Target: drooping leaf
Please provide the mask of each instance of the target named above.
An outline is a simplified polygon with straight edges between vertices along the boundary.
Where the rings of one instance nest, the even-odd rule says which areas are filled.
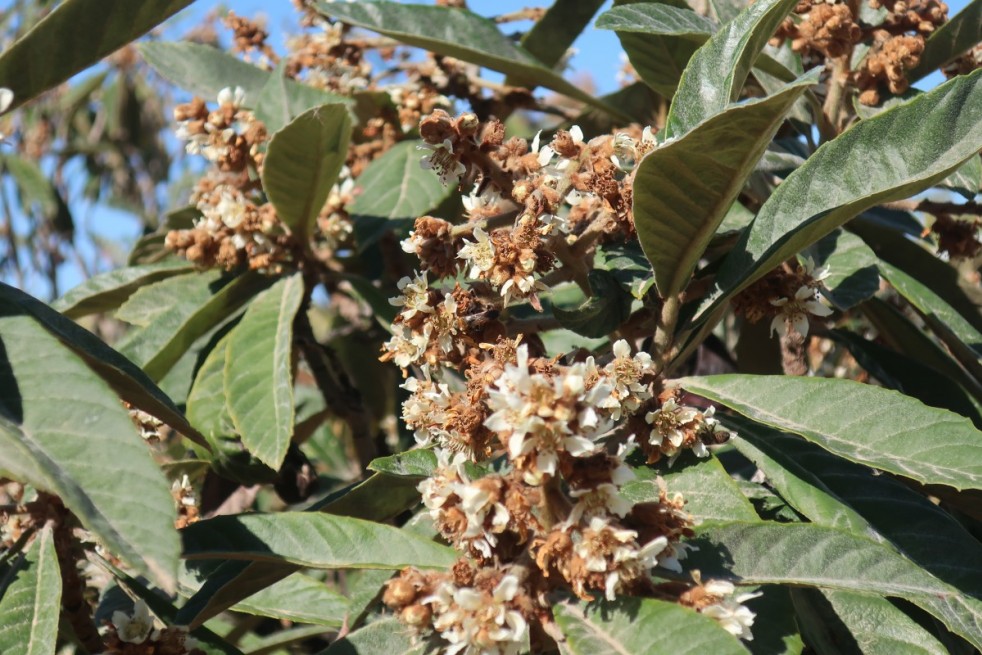
[[[179,260],[168,260],[160,263],[116,269],[93,277],[80,284],[52,303],[52,308],[71,318],[76,318],[90,314],[109,311],[122,305],[132,294],[145,285],[188,271],[191,267],[190,262]]]
[[[653,502],[659,501],[660,488],[655,473],[663,479],[669,497],[680,492],[686,501],[685,510],[700,520],[733,520],[752,521],[758,518],[751,504],[743,495],[717,458],[712,457],[693,461],[678,461],[671,467],[661,465],[654,469],[646,467],[634,470],[638,478],[622,486],[622,495],[632,503]]]
[[[951,336],[973,352],[976,362],[982,355],[982,334],[959,313],[917,278],[900,269],[885,262],[880,262],[880,270],[885,279],[926,318],[950,347],[955,347],[947,337]],[[954,354],[959,357],[957,349]]]
[[[30,316],[16,313],[16,307],[0,304],[0,340],[4,352],[0,356],[0,468],[4,475],[59,496],[65,504],[108,549],[142,573],[152,577],[163,589],[174,589],[179,545],[173,525],[175,513],[168,485],[115,393],[89,367]],[[94,463],[113,462],[112,474]]]
[[[803,63],[799,54],[793,51],[790,41],[786,41],[780,46],[766,45],[753,71],[753,76],[768,95],[774,94],[788,82],[787,78],[788,74],[799,78],[804,72]],[[812,119],[812,114],[809,110],[806,99],[802,98],[791,109],[788,114],[789,118],[808,125]]]
[[[613,602],[604,601],[594,604],[563,602],[553,606],[555,619],[565,638],[563,650],[571,655],[594,655],[598,653],[615,653],[621,655],[649,652],[670,652],[682,655],[694,655],[701,653],[744,655],[748,652],[737,638],[725,630],[714,620],[675,603],[656,600],[626,597]]]
[[[405,630],[404,624],[394,617],[388,617],[371,623],[351,632],[335,642],[319,655],[372,655],[378,653],[389,655],[425,655],[438,652],[439,646],[414,637]]]
[[[876,541],[887,541],[912,560],[941,579],[969,593],[982,592],[982,545],[948,513],[917,492],[888,476],[875,475],[866,467],[847,462],[800,438],[731,417],[740,430],[740,438],[734,441],[737,448],[763,471],[771,485],[798,511],[814,523],[841,528]]]
[[[228,404],[224,388],[224,373],[229,335],[225,334],[215,345],[198,368],[187,399],[187,416],[189,421],[211,442],[235,432],[228,410]]]
[[[263,276],[251,272],[232,278],[224,277],[219,269],[171,277],[139,289],[117,310],[116,317],[135,326],[118,345],[119,350],[140,367],[154,380],[160,380],[196,340],[224,321],[253,296],[269,285],[270,281]]]
[[[271,77],[270,73],[211,46],[190,42],[169,42],[153,41],[139,44],[138,49],[145,60],[161,75],[182,88],[213,103],[221,89],[239,87],[244,90],[246,106],[252,106],[258,101],[261,91]]]
[[[4,579],[0,581],[0,652],[11,655],[48,655],[56,651],[62,582],[51,528],[45,525],[38,532],[28,551],[5,572]]]
[[[828,599],[837,614],[849,629],[862,653],[869,655],[893,655],[900,653],[915,655],[948,655],[948,650],[926,630],[884,598],[875,596],[844,591],[826,591],[822,594]]]
[[[970,49],[982,41],[982,0],[972,0],[960,12],[936,29],[926,41],[924,51],[917,66],[913,69],[907,72],[907,78],[914,83]]]
[[[693,55],[680,80],[666,123],[667,136],[679,137],[707,119],[721,112],[732,102],[736,101],[755,61],[779,24],[795,5],[794,0],[770,0],[766,2],[754,2],[730,22],[725,24]]]
[[[66,0],[0,55],[0,81],[13,92],[12,109],[66,80],[145,33],[191,3],[191,0],[149,0],[135,4],[129,0]]]
[[[381,0],[373,3],[330,3],[321,1],[314,4],[317,10],[326,16],[388,36],[404,43],[482,66],[509,75],[515,83],[532,88],[540,85],[590,104],[601,104],[598,100],[547,67],[501,33],[493,22],[466,9],[403,4]],[[603,107],[617,114],[616,109]]]
[[[280,67],[269,76],[259,92],[255,102],[255,114],[265,125],[269,134],[277,132],[305,112],[316,107],[330,103],[347,102],[347,98],[304,84],[296,82],[286,77],[281,63]]]
[[[285,563],[313,568],[336,569],[359,568],[382,569],[400,569],[407,566],[442,569],[451,565],[458,557],[453,549],[390,526],[363,520],[313,512],[282,512],[273,514],[245,514],[217,517],[197,522],[182,530],[185,559],[233,559]]]
[[[282,221],[302,240],[307,239],[313,230],[316,217],[322,209],[346,159],[351,132],[351,120],[344,104],[327,104],[307,110],[275,134],[269,142],[262,175],[263,187]]]
[[[521,44],[530,54],[547,67],[554,67],[561,61],[578,37],[589,24],[590,20],[603,4],[605,0],[555,0],[545,13],[522,38]],[[506,77],[506,85],[514,82]]]
[[[420,448],[390,456],[378,458],[372,461],[368,468],[373,471],[390,475],[422,478],[429,477],[434,471],[438,463],[435,452],[431,449],[424,449]]]
[[[36,299],[12,287],[0,283],[0,300],[31,315],[52,334],[79,356],[107,382],[122,399],[137,408],[149,413],[200,445],[207,447],[205,440],[190,424],[173,402],[162,392],[146,374],[126,358],[94,335]]]
[[[948,485],[957,489],[982,488],[982,458],[964,455],[982,449],[982,434],[965,418],[947,411],[929,407],[900,393],[847,380],[777,376],[719,375],[715,376],[683,378],[677,382],[683,388],[725,405],[756,421],[800,435],[834,453],[852,461],[927,483]],[[843,411],[844,406],[857,411]]]
[[[957,78],[901,106],[859,123],[839,137],[826,143],[783,182],[758,211],[757,217],[724,261],[711,291],[699,309],[698,320],[717,308],[721,302],[757,279],[786,259],[827,234],[867,208],[887,201],[909,197],[942,179],[982,147],[982,71]],[[894,134],[905,134],[905,146],[897,149],[892,142]]]
[[[279,469],[288,449],[293,431],[294,420],[292,350],[294,318],[303,300],[304,290],[301,274],[297,273],[278,282],[255,299],[248,307],[241,321],[229,335],[224,372],[224,387],[229,415],[246,448],[261,461],[274,469]]]
[[[660,295],[665,298],[675,295],[685,287],[700,258],[791,106],[817,78],[812,75],[802,78],[771,97],[734,106],[710,118],[681,137],[656,148],[641,161],[635,179],[633,201],[635,223],[642,246],[653,267]]]
[[[630,314],[631,306],[631,298],[622,288],[615,277],[608,271],[596,269],[589,272],[588,277],[593,295],[588,298],[581,293],[576,295],[571,302],[559,302],[555,299],[552,305],[553,313],[563,327],[590,338],[598,338],[604,336],[617,329]]]
[[[743,585],[764,584],[791,584],[904,598],[940,619],[948,628],[978,647],[982,647],[982,602],[945,584],[888,547],[839,529],[809,524],[746,523],[732,522],[706,525],[697,528],[697,538],[691,542],[699,549],[688,556],[686,564],[700,570],[704,579],[711,578],[727,580]]]
[[[382,219],[415,219],[438,206],[453,190],[441,184],[437,176],[421,168],[420,163],[419,141],[405,141],[397,144],[369,164],[358,178],[356,189],[357,196],[348,209],[355,222]]]
[[[632,65],[642,80],[650,87],[666,97],[671,97],[674,93],[684,70],[691,57],[716,29],[715,24],[687,8],[658,3],[639,3],[614,7],[600,16],[596,24],[597,28],[615,30],[619,40]]]
[[[982,188],[982,157],[972,157],[950,175],[939,183],[939,186],[953,190],[968,201],[972,201]]]
[[[839,310],[846,310],[873,296],[879,289],[879,275],[876,256],[868,246],[859,238],[852,234],[838,230],[817,241],[808,251],[817,267],[828,266],[828,276],[823,282],[822,295],[829,299]]]
[[[744,646],[754,655],[802,655],[805,649],[796,615],[792,605],[788,588],[776,585],[766,585],[758,588],[757,592],[761,595],[742,603],[758,616],[751,628],[754,639],[748,642],[744,642]]]

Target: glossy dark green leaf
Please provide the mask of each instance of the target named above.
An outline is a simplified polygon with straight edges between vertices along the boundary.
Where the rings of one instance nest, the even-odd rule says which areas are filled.
[[[11,655],[49,655],[56,651],[62,584],[61,576],[51,528],[47,526],[40,529],[30,547],[21,559],[15,561],[0,581],[0,652]]]
[[[721,112],[738,99],[744,83],[755,61],[779,24],[795,5],[794,0],[756,1],[730,22],[723,25],[692,57],[682,76],[667,119],[666,130],[667,136],[679,137],[707,119]]]
[[[735,440],[736,447],[762,470],[768,481],[795,509],[814,523],[841,528],[876,541],[887,541],[912,560],[941,579],[969,593],[982,592],[982,545],[952,516],[920,494],[889,476],[875,475],[866,467],[848,462],[798,437],[743,420],[733,424],[739,429],[740,438]]]
[[[189,421],[211,442],[236,433],[228,410],[228,405],[224,385],[224,373],[229,337],[226,333],[215,345],[198,368],[188,395],[186,413]]]
[[[246,106],[253,106],[258,100],[263,88],[271,77],[270,73],[211,46],[190,42],[166,42],[153,41],[139,44],[138,48],[144,59],[161,75],[182,88],[213,103],[222,89],[227,87],[244,89]]]
[[[224,321],[252,297],[269,285],[270,281],[256,273],[247,273],[231,279],[214,269],[206,272],[194,272],[169,278],[139,289],[117,310],[116,317],[135,326],[118,345],[119,350],[140,367],[154,380],[160,380],[196,340]]]
[[[52,308],[71,318],[76,318],[90,314],[104,312],[115,309],[121,305],[135,292],[142,287],[152,283],[191,270],[190,262],[179,260],[168,260],[160,263],[116,269],[90,278],[72,289],[63,296],[52,303]]]
[[[982,39],[982,0],[972,0],[961,11],[935,30],[926,41],[924,51],[917,66],[906,74],[910,82],[915,82],[928,75],[946,63],[977,45]]]
[[[252,301],[241,321],[229,334],[224,372],[224,388],[229,415],[246,448],[261,461],[274,469],[279,469],[289,446],[294,424],[292,344],[293,340],[293,321],[304,297],[303,278],[299,273],[279,281]]]
[[[320,213],[346,159],[351,132],[351,120],[344,104],[327,104],[308,110],[273,135],[269,143],[264,163],[262,177],[264,189],[282,221],[302,240],[307,238],[313,231],[317,215]]]
[[[859,123],[837,138],[821,146],[808,161],[788,177],[761,207],[755,220],[725,260],[717,276],[714,287],[701,305],[697,320],[717,308],[723,300],[745,287],[791,256],[827,234],[867,208],[887,201],[909,197],[943,179],[982,147],[982,71],[969,76],[957,78],[901,106]],[[892,138],[897,134],[906,134],[904,148],[895,148]]]
[[[822,295],[827,298],[840,310],[846,310],[873,296],[879,289],[880,281],[876,255],[861,239],[850,233],[837,230],[816,242],[807,252],[817,267],[828,266],[828,275],[823,282]]]
[[[0,81],[14,93],[12,109],[54,87],[135,39],[191,3],[191,0],[148,0],[134,4],[131,0],[66,0],[0,55]]]
[[[901,653],[908,655],[948,655],[948,650],[931,634],[887,600],[881,597],[839,590],[822,592],[854,638],[859,649],[865,655],[894,655]]]
[[[30,316],[16,313],[17,309],[6,304],[0,306],[0,425],[0,469],[3,475],[60,496],[64,503],[109,550],[166,589],[174,589],[179,543],[173,526],[175,512],[168,485],[115,392],[80,359]],[[113,462],[112,476],[107,474],[96,462]]]
[[[591,271],[588,276],[593,295],[587,299],[581,292],[570,302],[553,302],[552,307],[553,313],[563,327],[590,338],[598,338],[604,336],[617,329],[630,315],[631,305],[631,298],[622,288],[615,277],[608,271],[596,269]]]
[[[599,653],[633,654],[638,653],[669,652],[687,655],[710,653],[722,655],[746,655],[748,652],[737,638],[725,630],[714,620],[675,603],[656,600],[627,597],[614,602],[602,601],[595,604],[563,602],[553,606],[555,620],[565,638],[563,650],[571,655],[595,655]]]
[[[940,619],[948,628],[978,647],[982,647],[982,602],[947,585],[886,546],[842,530],[810,524],[744,523],[733,522],[705,525],[696,529],[698,537],[691,542],[699,549],[688,556],[687,564],[700,570],[703,577],[728,580],[742,585],[765,584],[791,584],[904,598]]]
[[[680,379],[678,384],[689,391],[723,404],[760,423],[798,434],[832,452],[852,461],[930,484],[943,484],[959,489],[982,488],[982,458],[964,456],[966,452],[977,452],[982,445],[982,434],[965,418],[951,412],[930,407],[900,393],[847,380],[781,376],[719,375]]]
[[[458,557],[453,549],[390,526],[353,518],[313,512],[282,512],[273,514],[245,514],[217,517],[197,522],[182,530],[185,559],[233,559],[272,562],[327,569],[367,568],[374,569],[400,569],[407,566],[441,569],[450,566]]]
[[[514,82],[532,88],[540,85],[590,104],[601,104],[598,100],[544,65],[501,33],[493,22],[466,9],[403,4],[382,1],[367,3],[330,3],[321,1],[313,4],[317,10],[326,16],[388,36],[404,43],[426,49],[437,54],[454,57],[509,75]]]
[[[771,97],[736,105],[710,118],[677,139],[661,145],[645,156],[638,167],[634,183],[633,208],[638,235],[647,257],[652,263],[660,295],[666,299],[685,288],[700,258],[791,106],[817,78],[813,75],[804,77]]]
[[[79,356],[108,383],[121,398],[135,407],[155,416],[182,434],[203,446],[208,447],[203,437],[191,425],[167,395],[162,392],[147,375],[125,357],[88,331],[66,318],[43,303],[12,287],[0,284],[0,300],[32,316],[52,334]]]
[[[325,104],[344,102],[350,99],[304,84],[295,82],[285,76],[282,67],[270,74],[259,92],[255,102],[255,115],[265,124],[267,131],[271,134],[280,130],[306,111]]]
[[[347,209],[356,222],[375,218],[394,219],[414,219],[434,209],[454,190],[443,185],[435,175],[420,166],[421,153],[418,148],[420,141],[405,141],[397,144],[369,164],[357,179],[355,191],[358,195]]]

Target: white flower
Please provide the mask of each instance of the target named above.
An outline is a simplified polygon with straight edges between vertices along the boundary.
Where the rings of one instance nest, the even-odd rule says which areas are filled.
[[[230,87],[226,87],[220,90],[217,99],[219,105],[231,104],[233,107],[237,108],[243,105],[245,101],[245,90],[241,87],[237,86],[233,89]]]
[[[776,331],[782,339],[788,335],[788,325],[791,324],[792,329],[804,336],[808,334],[808,313],[821,317],[826,317],[832,314],[832,310],[817,300],[817,292],[812,288],[806,285],[802,285],[795,294],[794,299],[780,298],[770,301],[771,305],[781,308],[781,313],[774,317],[770,327],[771,336]]]
[[[477,241],[463,240],[465,245],[460,250],[457,256],[466,262],[469,267],[468,277],[477,278],[483,273],[491,270],[495,262],[495,252],[494,247],[487,234],[479,225],[473,229],[473,235]]]
[[[601,516],[612,514],[624,518],[631,510],[634,504],[621,496],[618,487],[610,483],[603,483],[592,489],[570,489],[570,496],[578,500],[573,507],[567,520],[570,525],[577,523],[584,517]]]
[[[737,637],[748,641],[754,639],[750,629],[754,623],[755,615],[751,610],[742,604],[751,599],[759,597],[762,593],[745,593],[734,596],[735,586],[727,581],[710,581],[704,585],[705,592],[720,598],[715,604],[702,608],[699,612],[714,619],[726,630]]]
[[[134,609],[132,617],[123,611],[114,611],[111,620],[121,640],[128,643],[141,644],[149,637],[152,630],[154,621],[150,615],[148,605],[142,600],[137,600],[134,605]]]
[[[390,304],[404,308],[401,314],[404,319],[410,319],[418,313],[431,314],[435,311],[433,307],[429,306],[430,292],[427,279],[425,273],[412,279],[404,276],[397,284],[398,289],[402,292],[402,296],[389,299]]]
[[[450,139],[445,139],[442,144],[436,145],[425,142],[416,147],[421,150],[430,150],[430,153],[421,158],[420,165],[425,170],[432,170],[437,173],[443,186],[457,185],[460,179],[467,171],[466,166],[454,157],[453,145]]]

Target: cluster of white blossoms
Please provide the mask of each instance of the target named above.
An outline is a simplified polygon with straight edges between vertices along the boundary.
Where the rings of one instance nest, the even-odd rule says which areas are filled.
[[[145,652],[166,652],[171,653],[198,654],[203,652],[198,647],[198,642],[187,634],[187,629],[183,627],[157,627],[145,601],[141,599],[135,601],[132,613],[116,610],[111,617],[111,637],[126,644],[144,645],[149,649]],[[107,644],[112,648],[120,646],[111,642]]]

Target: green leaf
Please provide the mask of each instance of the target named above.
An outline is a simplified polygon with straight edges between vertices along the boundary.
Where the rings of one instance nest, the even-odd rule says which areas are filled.
[[[71,318],[76,318],[90,314],[104,312],[115,309],[125,302],[132,294],[144,286],[178,274],[187,272],[191,268],[191,264],[184,260],[172,260],[153,264],[116,269],[90,278],[77,286],[60,298],[52,303],[52,308]]]
[[[655,477],[655,473],[664,480],[669,496],[680,492],[686,501],[685,510],[701,520],[731,520],[752,521],[758,518],[752,506],[739,490],[734,481],[715,457],[693,461],[680,461],[670,468],[663,464],[654,469],[648,467],[635,469],[638,478],[624,485],[621,494],[632,503],[655,502],[659,501],[659,486]]]
[[[622,288],[613,274],[608,271],[596,269],[589,272],[588,279],[593,295],[588,298],[580,292],[570,301],[564,300],[561,304],[555,299],[552,305],[553,313],[562,326],[579,334],[591,338],[603,337],[617,329],[630,316],[631,306],[631,298]]]
[[[933,72],[949,61],[969,50],[982,41],[982,0],[972,0],[956,15],[935,30],[926,41],[924,51],[917,66],[913,69],[907,72],[908,79],[913,83]]]
[[[0,308],[0,338],[3,352],[0,356],[0,468],[6,476],[55,494],[108,549],[142,573],[150,576],[164,589],[174,589],[179,545],[173,525],[175,511],[167,483],[114,391],[73,353],[29,316],[15,314],[16,308],[4,303]],[[103,466],[112,462],[111,475]]]
[[[861,652],[865,655],[948,655],[948,650],[928,632],[887,600],[876,596],[844,591],[824,591],[824,595],[854,637]]]
[[[982,545],[953,517],[922,495],[889,476],[875,475],[866,467],[847,462],[800,438],[745,421],[730,418],[740,431],[740,438],[733,440],[736,447],[763,471],[771,485],[798,511],[814,523],[843,529],[879,541],[886,540],[921,567],[947,582],[969,593],[982,593]]]
[[[432,449],[416,449],[385,457],[377,458],[370,463],[368,468],[373,471],[394,476],[404,476],[420,478],[430,477],[437,466],[437,458]]]
[[[355,222],[376,219],[414,219],[435,208],[449,196],[452,189],[441,184],[438,177],[420,167],[419,141],[405,141],[397,144],[369,164],[358,178],[356,184],[357,196],[348,209]],[[365,244],[358,244],[363,248]]]
[[[120,351],[140,367],[154,380],[160,380],[196,340],[224,321],[252,297],[270,284],[271,280],[252,272],[229,279],[219,269],[171,277],[139,289],[117,310],[116,317],[135,326],[118,345]]]
[[[382,1],[367,3],[330,3],[321,1],[314,3],[314,7],[323,14],[348,24],[368,29],[410,45],[419,47],[440,55],[449,56],[482,66],[508,75],[515,83],[532,88],[540,85],[589,104],[598,105],[616,114],[616,109],[607,107],[595,98],[547,67],[501,33],[492,21],[465,9],[416,5],[404,5],[393,2]]]
[[[321,211],[346,159],[351,131],[351,120],[344,104],[328,104],[308,110],[273,135],[269,143],[264,163],[262,177],[263,187],[281,219],[302,242],[312,234],[317,216]]]
[[[697,529],[697,538],[690,542],[698,548],[687,557],[687,564],[700,570],[704,579],[724,579],[743,585],[770,584],[800,585],[904,598],[940,619],[948,628],[978,647],[982,647],[982,601],[963,594],[935,578],[886,546],[841,530],[811,524],[733,523],[706,524]]]
[[[674,296],[686,286],[699,260],[788,111],[808,86],[817,82],[816,75],[808,75],[769,98],[742,103],[725,110],[687,132],[684,136],[655,148],[641,161],[635,178],[633,208],[638,235],[647,257],[652,262],[660,295],[664,298]]]
[[[561,62],[568,50],[587,26],[593,16],[603,4],[605,0],[555,0],[546,12],[522,38],[521,45],[534,57],[547,67],[554,67]],[[506,78],[506,85],[514,82]]]
[[[978,449],[982,435],[967,419],[947,411],[929,407],[900,393],[847,380],[779,376],[719,375],[684,378],[677,381],[681,387],[727,406],[758,422],[797,434],[846,459],[930,484],[944,484],[958,489],[982,489],[982,459],[964,456]]]
[[[47,330],[78,355],[109,384],[122,399],[137,408],[149,413],[200,445],[207,447],[205,439],[194,429],[176,406],[154,383],[146,374],[122,355],[91,333],[27,294],[6,285],[0,284],[0,300],[12,307],[16,306],[39,321]]]
[[[267,131],[271,134],[280,130],[306,111],[325,104],[351,101],[350,99],[304,84],[286,78],[282,62],[280,67],[268,77],[260,91],[255,103],[255,114],[265,124]]]
[[[282,512],[274,514],[245,514],[217,517],[197,522],[182,530],[185,559],[232,559],[284,563],[320,569],[347,569],[351,568],[398,569],[408,566],[439,569],[450,567],[458,557],[453,549],[390,526],[354,518],[311,512]]]
[[[724,110],[731,103],[737,100],[754,62],[777,27],[795,5],[795,0],[767,0],[753,3],[730,22],[725,24],[693,55],[680,80],[678,90],[673,100],[666,123],[666,135],[678,137],[686,133],[700,123]]]
[[[224,374],[229,337],[227,333],[215,345],[198,368],[187,399],[187,418],[212,444],[223,437],[233,435],[235,431],[228,410],[228,405],[224,385]]]
[[[56,651],[62,586],[60,571],[51,528],[45,525],[37,534],[29,550],[6,572],[0,584],[7,582],[6,588],[0,588],[0,652],[10,655],[48,655]]]
[[[982,334],[960,314],[919,280],[906,272],[885,262],[880,262],[880,273],[898,292],[920,312],[951,348],[953,345],[949,336],[973,351],[976,361],[982,353]],[[955,350],[955,356],[960,354]]]
[[[814,244],[808,252],[817,267],[829,266],[828,277],[822,282],[823,286],[822,294],[841,310],[849,309],[873,296],[879,289],[879,275],[876,255],[861,239],[854,235],[837,229]]]
[[[138,49],[146,61],[161,75],[182,88],[209,101],[215,101],[219,92],[225,87],[241,87],[245,94],[245,104],[253,107],[272,74],[213,47],[190,42],[162,42],[152,41],[139,44]]]
[[[337,628],[342,626],[348,611],[349,600],[330,588],[328,584],[311,576],[298,572],[268,586],[231,607],[230,610],[259,616]],[[211,562],[185,563],[179,579],[180,591],[183,595],[190,595],[199,590],[202,584],[218,566],[208,566]],[[193,564],[204,564],[200,568]]]
[[[691,57],[716,29],[716,24],[686,8],[651,2],[639,2],[612,8],[600,16],[596,24],[597,28],[614,30],[632,65],[646,84],[669,98],[675,91],[684,70]]]
[[[421,655],[438,652],[438,646],[429,644],[413,636],[397,618],[386,617],[358,629],[337,640],[326,650],[319,655],[377,655],[383,653],[387,655]]]
[[[711,292],[703,302],[696,320],[706,317],[726,299],[759,278],[782,262],[869,207],[889,201],[909,197],[941,180],[982,147],[982,71],[957,78],[903,105],[861,122],[837,138],[823,145],[781,184],[760,209],[755,220],[724,261]],[[905,134],[905,147],[898,149],[892,143],[896,134]]]
[[[564,651],[573,655],[593,655],[600,653],[627,655],[642,653],[669,652],[679,655],[693,655],[709,653],[716,655],[741,654],[746,655],[747,651],[737,638],[722,628],[716,621],[693,610],[671,602],[627,597],[614,602],[604,601],[593,604],[563,602],[553,606],[556,622],[565,637]]]
[[[278,282],[251,302],[241,321],[230,333],[224,371],[224,388],[229,414],[246,448],[261,461],[274,469],[279,469],[286,454],[292,436],[294,420],[292,343],[293,339],[293,322],[304,296],[304,286],[301,274],[297,273]]]
[[[0,81],[14,93],[12,109],[61,83],[145,33],[191,3],[192,0],[147,0],[137,3],[127,0],[66,0],[0,55]]]
[[[982,157],[972,157],[950,175],[939,183],[939,186],[953,190],[968,201],[972,201],[982,188]]]

